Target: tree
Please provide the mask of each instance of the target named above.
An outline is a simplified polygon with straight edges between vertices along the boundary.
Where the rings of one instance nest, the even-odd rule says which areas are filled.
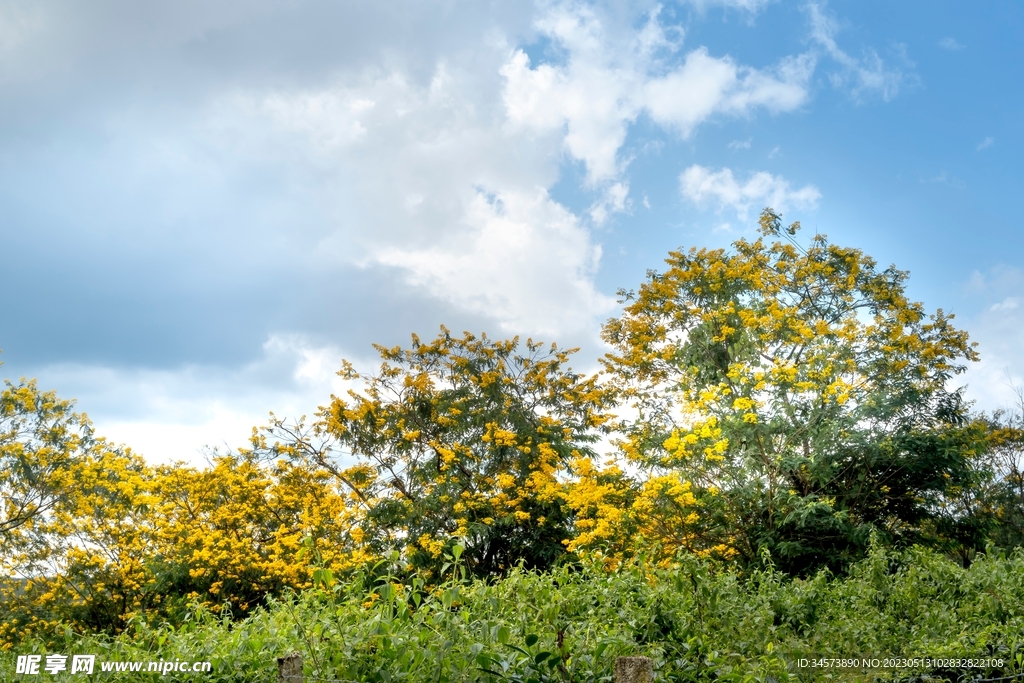
[[[153,468],[141,457],[98,436],[86,416],[73,411],[73,402],[39,390],[34,381],[8,382],[0,400],[0,646],[59,625],[115,634],[127,628],[133,616],[178,617],[195,600],[218,610],[227,604],[234,615],[247,613],[273,593],[310,586],[317,567],[338,571],[370,560],[349,533],[358,526],[357,509],[329,475],[283,462],[261,464],[251,452],[216,456],[210,468],[198,470],[179,463]]]
[[[72,465],[98,446],[87,418],[73,411],[73,402],[59,399],[54,392],[40,392],[35,380],[16,383],[6,381],[0,397],[0,558],[9,558],[15,548],[30,543],[37,525],[74,487],[71,478]]]
[[[586,455],[608,417],[603,411],[608,399],[593,377],[581,377],[566,366],[572,351],[528,341],[521,352],[518,339],[499,341],[467,333],[458,338],[444,328],[436,339],[426,344],[413,334],[411,348],[375,346],[384,361],[375,375],[359,374],[348,362],[340,374],[364,386],[345,397],[334,397],[311,432],[277,420],[267,433],[271,441],[256,446],[308,462],[332,473],[351,490],[365,511],[364,542],[379,556],[397,549],[411,567],[435,572],[444,560],[443,552],[457,541],[465,547],[465,565],[477,575],[501,574],[520,562],[531,568],[549,568],[564,552],[571,526],[563,508],[563,481],[575,459]],[[357,459],[355,465],[344,467],[344,457]]]
[[[988,472],[991,472],[992,491],[983,500],[988,504],[985,511],[993,514],[995,527],[992,537],[1000,546],[1010,548],[1024,545],[1024,388],[1016,387],[1017,403],[1014,411],[998,411],[989,422]]]
[[[196,469],[180,464],[160,467],[156,475],[161,494],[152,511],[156,542],[148,560],[155,593],[166,597],[167,610],[179,610],[196,599],[218,611],[225,607],[236,616],[246,614],[274,594],[310,587],[317,567],[336,572],[370,561],[350,534],[358,525],[357,510],[328,474],[282,460],[267,464],[260,463],[252,451],[244,450],[240,453],[216,455],[208,468]]]
[[[971,459],[971,478],[969,482],[951,487],[944,499],[941,513],[935,521],[935,534],[946,541],[947,549],[965,564],[970,563],[975,552],[992,542],[997,548],[1010,549],[1024,545],[1024,389],[1016,386],[1017,402],[1015,410],[999,410],[992,414],[979,416],[972,422],[979,435],[980,447]]]
[[[116,631],[123,627],[128,617],[147,603],[144,561],[150,551],[150,527],[145,519],[153,484],[145,463],[126,449],[114,446],[96,435],[86,415],[73,412],[74,403],[38,389],[36,382],[23,380],[16,384],[8,381],[0,398],[0,613],[0,642],[62,620],[91,628]]]
[[[761,239],[734,242],[733,251],[700,249],[670,252],[665,273],[650,272],[638,293],[623,292],[624,314],[605,325],[604,338],[616,348],[605,361],[622,400],[635,409],[635,418],[621,421],[621,449],[629,461],[653,477],[673,472],[691,486],[692,502],[684,511],[662,504],[660,514],[672,514],[670,529],[692,547],[752,562],[767,548],[790,571],[807,571],[822,565],[840,567],[863,552],[873,530],[901,543],[920,539],[925,521],[935,516],[945,490],[969,477],[968,454],[977,444],[977,432],[968,428],[962,395],[946,385],[977,353],[941,309],[930,315],[904,294],[907,273],[892,267],[881,269],[861,251],[830,244],[824,235],[816,235],[805,248],[795,240],[798,222],[783,230],[780,216],[768,208],[760,215]],[[784,235],[788,241],[763,241]]]

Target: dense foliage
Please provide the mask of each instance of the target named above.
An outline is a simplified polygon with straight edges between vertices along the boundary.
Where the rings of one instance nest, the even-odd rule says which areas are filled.
[[[303,654],[307,679],[365,682],[418,681],[482,681],[610,682],[615,656],[643,654],[654,659],[659,681],[697,681],[922,680],[912,676],[928,673],[933,681],[958,681],[961,675],[1000,677],[1024,671],[1024,554],[981,556],[968,570],[932,551],[893,553],[878,546],[843,579],[822,572],[806,580],[792,580],[769,565],[744,577],[688,554],[666,569],[651,568],[639,557],[612,571],[592,562],[542,573],[516,570],[497,582],[448,580],[429,588],[419,581],[401,584],[384,572],[356,574],[350,581],[272,600],[245,620],[233,622],[199,606],[177,627],[138,618],[129,637],[84,636],[59,629],[19,645],[18,652],[98,653],[102,659],[124,661],[212,661],[213,673],[181,680],[203,680],[211,683],[276,682],[276,658],[294,650]],[[1003,665],[973,669],[917,666],[869,670],[857,667],[824,671],[798,667],[798,660],[815,658],[972,657],[1001,660]],[[0,677],[9,680],[15,654],[0,655]],[[90,680],[120,680],[97,673]],[[153,674],[151,680],[176,680]]]

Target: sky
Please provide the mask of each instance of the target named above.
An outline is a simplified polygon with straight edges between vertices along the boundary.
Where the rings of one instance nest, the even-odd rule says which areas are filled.
[[[568,2],[397,0],[387,3],[306,0],[0,1],[0,378],[33,377],[88,414],[100,433],[156,461],[199,461],[209,448],[237,448],[266,417],[310,415],[347,386],[335,373],[346,358],[365,371],[377,366],[372,343],[405,344],[411,333],[433,338],[440,325],[501,338],[517,335],[581,348],[573,366],[589,371],[603,352],[600,325],[617,311],[616,290],[636,288],[673,248],[715,246],[756,236],[756,218],[764,206],[911,274],[908,293],[931,311],[942,307],[978,342],[982,359],[957,379],[980,410],[1008,407],[1024,378],[1024,227],[1018,202],[1024,194],[1024,6],[1019,3],[728,0]]]

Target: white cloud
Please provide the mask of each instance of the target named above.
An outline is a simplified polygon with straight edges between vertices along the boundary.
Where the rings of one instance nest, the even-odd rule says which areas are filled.
[[[959,43],[958,41],[951,37],[947,37],[940,40],[937,44],[942,48],[951,51],[956,51],[964,49],[965,46]]]
[[[745,115],[755,108],[764,108],[773,112],[792,110],[803,104],[807,96],[806,83],[815,61],[807,55],[787,59],[771,71],[760,71],[746,67],[739,67],[729,57],[715,58],[710,56],[705,48],[698,48],[687,55],[683,65],[664,76],[650,79],[644,86],[644,104],[654,120],[664,125],[676,128],[686,137],[695,127],[715,114]]]
[[[841,70],[829,75],[835,87],[845,87],[852,80],[851,92],[856,98],[867,92],[875,92],[887,102],[897,95],[904,79],[904,74],[899,70],[886,66],[875,50],[866,47],[860,59],[852,56],[840,48],[835,38],[839,27],[835,20],[827,16],[818,4],[812,2],[807,5],[811,23],[811,38],[824,49],[827,55],[841,66]]]
[[[545,189],[557,180],[560,155],[552,137],[507,129],[498,70],[508,51],[485,47],[468,63],[440,63],[428,80],[419,82],[402,72],[365,72],[324,89],[229,98],[220,103],[219,121],[247,120],[248,131],[236,143],[282,155],[299,168],[314,158],[319,166],[335,169],[335,183],[317,192],[325,211],[338,214],[337,230],[322,238],[313,258],[318,267],[379,264],[405,272],[394,281],[411,283],[439,301],[492,320],[503,330],[561,335],[588,329],[594,315],[604,315],[609,299],[598,293],[592,281],[601,253],[578,216],[549,197]],[[595,220],[626,209],[627,184],[607,186],[595,210]]]
[[[629,200],[629,183],[618,182],[605,189],[600,199],[592,205],[589,211],[589,215],[596,226],[602,226],[612,214],[625,212],[629,211],[631,204]]]
[[[752,143],[752,139],[748,139],[743,141],[738,140],[734,140],[729,143],[728,146],[729,149],[737,150],[742,149],[750,149]]]
[[[988,310],[992,312],[1001,311],[1008,311],[1017,309],[1020,304],[1020,299],[1016,297],[1008,297],[1000,302],[990,306]]]
[[[453,234],[440,246],[413,251],[390,249],[379,256],[382,263],[406,268],[411,282],[461,307],[497,318],[507,333],[525,332],[548,335],[569,331],[578,332],[592,324],[595,316],[607,313],[614,305],[614,300],[598,292],[591,281],[600,257],[600,248],[591,244],[588,234],[576,216],[551,199],[542,188],[530,193],[505,191],[491,194],[479,191],[468,207],[462,221],[463,232]]]
[[[978,408],[988,411],[1013,406],[1016,400],[1015,387],[1024,387],[1024,359],[1020,352],[1024,345],[1024,301],[1019,294],[1024,288],[1024,271],[1016,267],[1000,266],[983,273],[975,271],[964,288],[965,293],[979,304],[975,309],[981,311],[964,320],[958,320],[961,326],[969,331],[972,340],[978,342],[979,362],[971,364],[966,374],[957,379],[956,383],[969,385],[967,396],[978,403]]]
[[[990,137],[986,137],[982,142],[977,145],[976,151],[980,151],[989,147],[994,143],[994,138]]]
[[[792,208],[810,209],[816,207],[821,195],[818,189],[812,185],[793,190],[787,180],[763,171],[755,173],[744,183],[738,182],[730,168],[715,171],[699,165],[693,165],[683,171],[679,178],[681,191],[684,197],[699,206],[715,203],[718,209],[731,208],[742,222],[748,219],[751,211],[769,206],[782,213]]]
[[[612,181],[621,172],[623,164],[617,155],[625,140],[629,126],[643,112],[657,123],[687,138],[697,126],[715,115],[746,116],[759,109],[775,112],[795,110],[807,100],[807,82],[815,63],[809,55],[785,58],[772,68],[761,70],[737,64],[729,57],[714,57],[703,47],[690,51],[679,65],[668,66],[663,58],[681,50],[680,33],[662,25],[654,12],[642,29],[624,39],[612,37],[594,11],[573,6],[557,6],[537,23],[537,29],[566,51],[565,65],[541,64],[533,67],[526,53],[518,49],[501,70],[506,79],[504,101],[511,127],[539,132],[562,131],[563,146],[570,156],[585,163],[590,184]]]
[[[330,183],[314,190],[322,213],[337,215],[338,229],[320,238],[313,260],[318,264],[380,264],[405,271],[406,279],[440,301],[493,320],[503,329],[558,335],[581,330],[607,311],[610,300],[595,289],[594,280],[601,252],[580,216],[554,201],[546,192],[558,179],[563,150],[586,165],[589,187],[600,195],[585,212],[593,226],[602,226],[613,214],[630,211],[629,184],[620,176],[625,164],[619,156],[631,123],[644,112],[657,124],[685,136],[713,115],[747,116],[758,110],[776,112],[794,109],[804,102],[813,60],[807,56],[787,58],[765,71],[743,66],[698,47],[679,59],[680,31],[661,23],[655,11],[641,28],[616,34],[596,11],[582,5],[557,5],[543,10],[534,27],[565,52],[564,64],[532,64],[523,50],[510,50],[501,40],[490,40],[454,58],[440,59],[425,79],[397,67],[342,74],[329,87],[238,92],[222,97],[210,111],[211,134],[252,154],[280,158],[300,171],[307,166],[329,172]]]
[[[72,364],[53,365],[40,368],[36,374],[42,387],[58,386],[60,396],[76,396],[79,410],[98,410],[103,417],[94,418],[97,433],[116,443],[125,443],[152,462],[184,461],[199,465],[207,448],[234,449],[246,446],[253,427],[265,424],[269,411],[293,417],[313,416],[318,406],[326,404],[332,394],[341,395],[354,385],[336,374],[345,356],[338,347],[317,345],[301,334],[269,336],[258,359],[235,369],[195,365],[163,370]],[[362,357],[347,356],[357,364]],[[363,360],[361,367],[373,367]]]

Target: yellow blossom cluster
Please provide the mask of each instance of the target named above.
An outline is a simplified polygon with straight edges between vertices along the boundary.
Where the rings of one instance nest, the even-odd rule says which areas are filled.
[[[961,362],[978,358],[965,333],[952,327],[952,317],[939,310],[930,316],[904,294],[905,273],[892,267],[883,270],[859,250],[837,246],[817,234],[806,247],[794,239],[799,223],[783,230],[779,215],[767,208],[760,218],[763,237],[785,236],[785,241],[737,240],[731,249],[695,249],[670,252],[665,272],[652,273],[637,293],[626,293],[623,314],[606,325],[603,338],[616,349],[604,361],[619,397],[636,416],[616,423],[623,455],[654,482],[658,472],[668,471],[690,482],[701,509],[704,547],[729,546],[729,527],[742,527],[764,500],[769,515],[782,514],[789,502],[774,500],[792,488],[824,511],[833,499],[813,492],[828,482],[830,458],[839,458],[853,437],[878,419],[880,427],[894,423],[884,413],[943,393],[949,376],[965,369]],[[659,539],[671,546],[675,531],[666,527]],[[757,550],[752,546],[738,550],[753,558]],[[677,528],[692,526],[683,517]]]
[[[0,606],[0,648],[60,622],[91,630],[119,631],[140,613],[167,616],[195,601],[241,614],[285,588],[301,589],[310,586],[313,569],[319,565],[340,572],[371,560],[360,526],[361,512],[331,477],[285,461],[261,463],[246,455],[217,456],[210,468],[200,470],[180,464],[152,466],[135,454],[94,436],[86,416],[74,413],[71,404],[26,383],[8,386],[0,396],[0,490]]]

